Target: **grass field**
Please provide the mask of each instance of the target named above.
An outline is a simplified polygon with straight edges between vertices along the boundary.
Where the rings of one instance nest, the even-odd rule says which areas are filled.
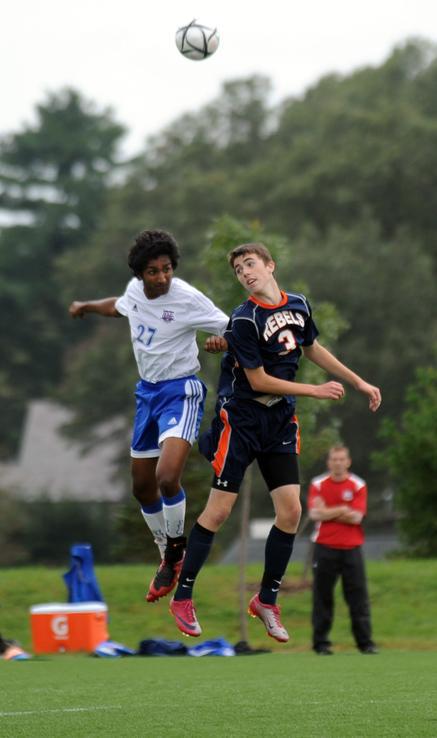
[[[45,738],[110,736],[176,738],[192,736],[199,738],[261,736],[292,736],[298,738],[433,738],[437,735],[436,675],[437,657],[435,653],[411,653],[387,651],[375,657],[343,653],[331,658],[319,657],[310,653],[257,655],[228,658],[203,657],[143,658],[138,657],[107,661],[83,656],[58,656],[26,662],[0,662],[1,699],[0,716],[0,735],[4,738]]]
[[[390,560],[368,563],[368,573],[375,641],[384,649],[437,650],[437,560]],[[112,638],[135,649],[141,639],[158,637],[181,639],[168,613],[168,604],[165,599],[156,604],[146,604],[143,599],[144,589],[154,571],[152,566],[96,566],[97,576],[110,612],[110,633]],[[18,639],[27,650],[31,648],[28,613],[31,604],[66,601],[66,590],[61,574],[65,570],[40,568],[0,569],[0,633]],[[203,627],[205,639],[223,636],[233,644],[240,639],[237,586],[238,578],[237,567],[209,565],[200,573],[195,595],[199,619]],[[300,652],[309,650],[311,637],[310,624],[311,593],[308,588],[299,589],[300,565],[290,566],[291,576],[284,581],[285,587],[280,599],[284,623],[293,635],[290,643],[284,646],[266,638],[262,625],[248,617],[249,639],[252,646],[269,647],[278,652]],[[337,651],[353,650],[348,616],[338,587],[336,601],[336,614],[332,637]],[[260,573],[260,566],[249,566],[247,576],[249,587],[247,601],[255,589]]]
[[[299,587],[299,567],[293,567],[282,598],[283,620],[292,633],[292,642],[284,646],[267,639],[259,621],[249,621],[249,641],[253,647],[271,647],[272,653],[228,658],[202,657],[96,659],[86,655],[39,656],[27,662],[0,662],[0,737],[5,738],[41,738],[116,736],[167,738],[189,736],[204,738],[263,735],[299,738],[421,738],[437,738],[437,561],[389,561],[369,563],[368,570],[375,638],[382,651],[378,656],[364,656],[354,650],[347,614],[338,590],[336,620],[333,634],[336,656],[319,658],[310,651],[310,591]],[[135,648],[142,638],[160,637],[183,640],[169,617],[165,600],[156,605],[144,604],[141,594],[154,568],[138,566],[96,567],[99,582],[109,607],[111,637]],[[31,604],[66,600],[61,570],[42,568],[0,570],[0,629],[3,635],[19,639],[26,648],[32,649],[27,615]],[[208,566],[199,577],[197,603],[205,639],[222,635],[232,643],[240,639],[236,567]],[[248,568],[248,599],[259,575],[259,566]]]

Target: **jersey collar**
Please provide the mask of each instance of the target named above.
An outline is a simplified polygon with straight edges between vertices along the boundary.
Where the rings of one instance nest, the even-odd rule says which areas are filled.
[[[281,294],[282,298],[280,302],[279,303],[275,305],[264,303],[259,300],[253,296],[249,296],[249,300],[263,308],[270,309],[275,309],[283,306],[287,303],[288,297],[287,299],[287,294],[281,290]]]

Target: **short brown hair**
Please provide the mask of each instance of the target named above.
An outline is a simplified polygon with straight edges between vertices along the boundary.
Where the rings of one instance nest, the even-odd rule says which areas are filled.
[[[328,459],[333,453],[342,451],[346,452],[347,456],[351,459],[351,456],[349,448],[345,445],[341,443],[339,443],[332,446],[331,446],[328,452]]]
[[[261,243],[244,243],[246,244],[241,244],[233,248],[227,255],[228,261],[231,267],[234,268],[234,262],[236,258],[248,254],[255,254],[261,258],[266,264],[274,259],[265,245]]]

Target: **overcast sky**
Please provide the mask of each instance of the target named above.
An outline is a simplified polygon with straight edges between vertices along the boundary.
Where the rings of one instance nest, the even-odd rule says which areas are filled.
[[[1,91],[0,134],[18,130],[24,123],[32,121],[35,104],[43,99],[46,93],[68,85],[73,86],[102,106],[112,106],[117,118],[130,129],[124,147],[126,153],[137,153],[146,138],[185,111],[192,111],[217,95],[223,81],[260,73],[272,78],[275,99],[300,94],[323,74],[334,71],[346,73],[360,66],[382,62],[394,46],[409,37],[418,36],[437,42],[437,0],[269,0],[117,0],[2,0],[0,57]],[[174,41],[176,29],[194,19],[219,29],[221,40],[216,56],[200,62],[188,61],[178,53]]]

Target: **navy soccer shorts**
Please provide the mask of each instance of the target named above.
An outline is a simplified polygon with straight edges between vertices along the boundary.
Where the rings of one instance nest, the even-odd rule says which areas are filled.
[[[247,467],[256,459],[269,491],[282,486],[300,483],[297,458],[300,448],[299,424],[291,406],[284,400],[270,407],[251,400],[236,400],[232,398],[218,403],[215,416],[210,429],[201,435],[199,442],[200,451],[211,463],[214,470],[213,488],[231,492],[238,492]]]
[[[136,410],[131,447],[131,457],[138,458],[158,457],[160,453],[160,448],[164,440],[169,437],[182,438],[192,445],[198,436],[200,423],[203,416],[206,387],[196,376],[191,376],[153,383],[141,380],[137,383],[135,392],[136,402]]]

